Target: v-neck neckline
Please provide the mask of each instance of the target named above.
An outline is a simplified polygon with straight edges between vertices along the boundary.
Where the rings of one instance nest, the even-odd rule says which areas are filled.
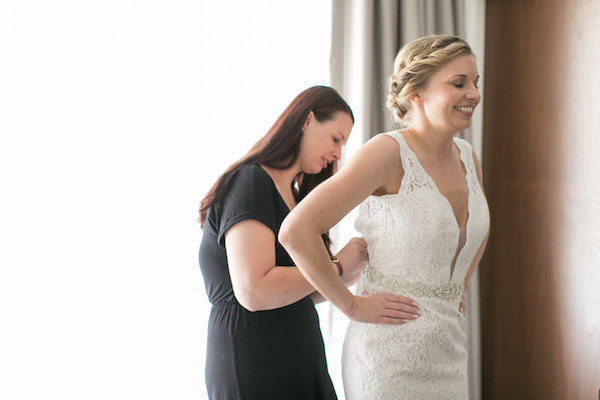
[[[277,187],[275,181],[268,171],[263,168],[261,164],[256,164],[269,178],[273,187],[279,198],[286,208],[288,212],[288,214],[291,210],[291,209],[285,200],[282,194]]]
[[[468,169],[463,156],[463,151],[460,146],[456,144],[455,140],[453,138],[453,144],[458,148],[460,160],[465,172],[464,178],[467,189],[467,197],[466,201],[467,211],[467,218],[463,227],[460,226],[458,219],[451,202],[439,189],[438,186],[432,177],[425,169],[416,153],[410,148],[403,135],[399,133],[399,135],[402,139],[406,147],[411,155],[414,156],[417,165],[427,178],[430,183],[437,193],[443,198],[450,209],[455,225],[459,231],[459,241],[460,239],[460,232],[467,229],[471,214],[470,209],[471,196],[468,178]],[[467,239],[465,234],[465,244]]]
[[[467,167],[463,150],[453,139],[453,144],[459,149],[459,158],[463,166],[465,173],[465,177],[464,177],[467,188],[467,197],[466,201],[467,211],[467,218],[464,227],[461,227],[454,211],[452,204],[446,196],[442,194],[433,178],[431,176],[422,165],[417,155],[410,147],[401,133],[400,135],[410,155],[414,156],[416,163],[422,172],[427,178],[431,185],[448,206],[457,231],[457,247],[450,268],[450,274],[449,279],[452,283],[456,269],[456,265],[464,248],[467,245],[469,232],[468,225],[471,219],[471,213],[470,209],[471,201],[471,192],[469,182],[469,170]],[[464,242],[460,248],[461,233],[464,229]]]

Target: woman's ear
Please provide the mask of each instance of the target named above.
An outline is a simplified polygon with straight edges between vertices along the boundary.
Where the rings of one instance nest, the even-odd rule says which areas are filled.
[[[311,121],[314,117],[314,112],[311,110],[306,119],[303,125],[302,130],[304,131],[308,126]]]
[[[410,101],[416,104],[422,104],[422,100],[419,94],[417,93],[414,94],[409,96]]]

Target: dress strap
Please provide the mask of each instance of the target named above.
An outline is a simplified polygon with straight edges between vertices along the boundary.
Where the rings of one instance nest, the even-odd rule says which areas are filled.
[[[476,172],[475,165],[473,157],[473,151],[472,147],[469,142],[461,138],[454,138],[454,140],[459,149],[461,159],[466,169],[467,181],[469,185],[469,190],[474,191],[478,189],[479,183]]]
[[[412,169],[411,164],[409,160],[410,154],[408,151],[409,150],[403,136],[397,131],[390,131],[392,132],[387,132],[381,133],[389,136],[393,138],[397,141],[399,148],[401,161],[404,172],[405,175],[410,174]]]

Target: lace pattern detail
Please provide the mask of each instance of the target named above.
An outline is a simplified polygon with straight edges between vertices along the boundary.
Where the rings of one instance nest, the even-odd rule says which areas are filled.
[[[464,280],[469,267],[487,232],[489,224],[489,211],[477,176],[470,144],[462,139],[455,139],[465,171],[468,193],[468,214],[465,243],[458,249],[460,231],[450,203],[438,190],[433,180],[421,166],[417,157],[398,132],[387,133],[397,141],[404,174],[398,193],[378,197],[371,196],[361,203],[355,225],[368,243],[370,264],[359,277],[357,293],[391,293],[405,295],[417,301],[423,314],[415,320],[401,325],[371,324],[350,322],[346,335],[342,359],[342,368],[347,400],[390,399],[467,399],[467,358],[462,314],[458,311]]]

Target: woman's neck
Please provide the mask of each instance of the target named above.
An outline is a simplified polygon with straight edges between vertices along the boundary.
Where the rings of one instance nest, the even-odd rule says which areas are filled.
[[[285,169],[278,169],[262,165],[261,166],[270,176],[285,202],[290,210],[295,206],[295,201],[291,187],[293,180],[298,173],[296,168],[292,167]]]
[[[411,124],[406,130],[416,144],[424,153],[433,155],[437,158],[448,159],[452,157],[454,150],[454,133],[437,131],[429,127],[418,124]]]

